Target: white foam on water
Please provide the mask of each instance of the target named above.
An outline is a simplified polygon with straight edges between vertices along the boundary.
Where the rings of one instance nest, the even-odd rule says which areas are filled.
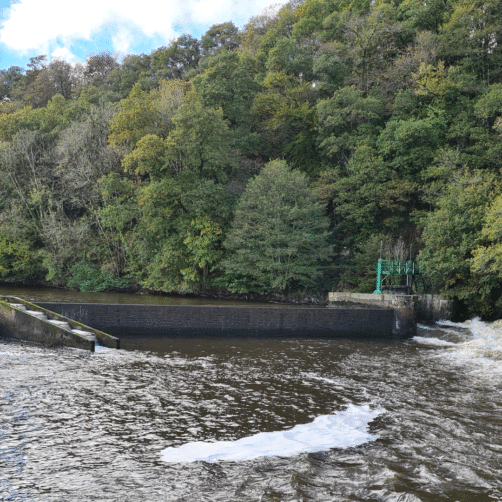
[[[432,338],[425,338],[426,342],[422,343],[434,343],[438,345],[444,345],[447,350],[437,355],[440,357],[446,357],[450,361],[461,365],[473,372],[485,377],[485,379],[489,377],[493,381],[499,381],[501,378],[493,379],[495,375],[502,378],[502,319],[491,323],[482,322],[478,317],[461,323],[454,323],[450,321],[438,321],[437,324],[441,326],[447,326],[462,329],[469,334],[465,336],[463,340],[453,344],[443,341],[431,342]],[[416,339],[421,337],[413,337]]]
[[[303,376],[309,379],[317,380],[336,385],[340,385],[338,384],[341,383],[335,380],[317,375],[313,373],[307,373],[303,372],[302,375]]]
[[[434,331],[438,329],[438,328],[431,326],[423,325],[419,323],[418,322],[417,327],[424,330],[434,330]]]
[[[334,415],[323,415],[318,417],[311,423],[296,426],[291,429],[283,431],[260,433],[234,441],[220,441],[211,443],[203,442],[196,442],[188,443],[179,447],[171,447],[161,451],[161,459],[167,462],[181,462],[185,463],[198,461],[215,462],[220,460],[235,461],[251,460],[261,457],[286,456],[323,451],[333,448],[346,448],[356,446],[373,440],[377,437],[367,432],[368,424],[377,416],[385,411],[381,409],[371,410],[368,405],[364,406],[351,405],[344,411],[338,412]]]
[[[442,326],[447,326],[463,328],[469,328],[473,320],[468,320],[464,322],[459,323],[447,320],[440,320],[436,321],[436,324]]]
[[[502,370],[502,320],[491,323],[486,323],[479,320],[479,318],[474,318],[464,327],[468,327],[472,335],[471,339],[456,345],[456,350],[459,357],[481,359],[486,359],[499,362]]]
[[[455,346],[458,344],[437,338],[431,337],[426,337],[416,336],[412,338],[412,340],[419,343],[428,345],[445,346]]]

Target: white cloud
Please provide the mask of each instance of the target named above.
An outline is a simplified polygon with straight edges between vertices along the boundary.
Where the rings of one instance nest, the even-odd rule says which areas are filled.
[[[125,54],[129,52],[129,49],[132,44],[134,39],[133,35],[130,30],[123,28],[125,27],[120,27],[116,35],[112,36],[111,38],[113,45],[114,50],[120,53]]]
[[[190,26],[209,26],[216,23],[232,20],[237,24],[242,24],[250,17],[258,14],[274,0],[258,0],[251,2],[232,0],[141,0],[88,0],[70,4],[67,0],[19,0],[4,12],[5,19],[0,30],[0,41],[10,49],[24,54],[35,49],[48,54],[54,46],[63,46],[69,51],[72,44],[78,40],[91,41],[102,29],[107,31],[116,51],[125,52],[143,37],[159,37],[166,43],[179,34],[174,27],[181,26],[183,31],[189,31]],[[280,4],[286,0],[279,0]]]
[[[61,59],[66,61],[69,63],[75,63],[77,59],[76,57],[68,48],[64,47],[57,47],[57,48],[53,50],[51,55],[52,59]]]

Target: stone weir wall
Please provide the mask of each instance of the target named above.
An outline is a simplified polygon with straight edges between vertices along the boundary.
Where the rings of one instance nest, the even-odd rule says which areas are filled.
[[[229,335],[246,336],[295,336],[318,337],[345,337],[358,336],[376,338],[393,337],[393,313],[392,309],[370,308],[346,308],[342,309],[318,308],[214,306],[119,305],[100,304],[38,303],[39,305],[70,318],[113,334],[156,334],[169,336],[178,335],[189,336],[208,335],[225,336]]]
[[[411,295],[377,294],[339,293],[331,292],[328,297],[329,307],[336,307],[362,304],[372,306],[379,306],[385,308],[392,308],[394,312],[394,323],[393,328],[394,332],[402,335],[415,333],[416,329],[417,321],[436,321],[440,319],[452,319],[454,308],[454,301],[434,295]]]

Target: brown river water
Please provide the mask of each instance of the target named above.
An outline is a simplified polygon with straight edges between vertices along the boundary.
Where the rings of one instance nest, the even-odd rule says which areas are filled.
[[[338,339],[151,338],[139,335],[126,338],[125,351],[99,348],[92,354],[72,348],[52,349],[25,342],[0,339],[0,501],[198,501],[431,501],[474,502],[502,500],[502,323],[487,324],[475,319],[462,324],[444,323],[420,326],[418,336],[402,342]],[[153,297],[2,288],[0,294],[20,296],[28,300],[134,303],[194,302],[194,300]],[[200,300],[196,303],[213,304],[217,301]]]

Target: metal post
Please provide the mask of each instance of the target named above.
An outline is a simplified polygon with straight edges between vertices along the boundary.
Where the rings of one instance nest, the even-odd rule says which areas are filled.
[[[376,285],[376,289],[373,294],[382,294],[381,289],[381,270],[382,266],[381,259],[379,259],[377,266],[377,272]]]

